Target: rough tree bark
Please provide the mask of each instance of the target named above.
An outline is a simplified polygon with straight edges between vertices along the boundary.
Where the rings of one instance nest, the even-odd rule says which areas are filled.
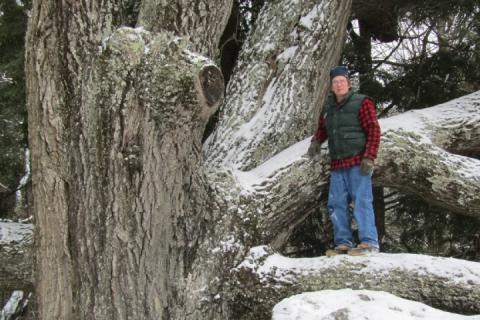
[[[33,6],[27,41],[27,57],[30,142],[33,147],[32,158],[38,251],[37,285],[41,318],[62,319],[155,319],[182,318],[182,297],[186,291],[184,283],[195,255],[195,250],[204,228],[199,224],[206,220],[199,212],[205,211],[202,194],[206,188],[197,186],[203,181],[200,165],[201,139],[207,119],[218,108],[223,96],[223,80],[220,70],[210,61],[189,51],[194,45],[167,31],[153,34],[140,29],[116,28],[111,23],[117,14],[118,4],[107,1],[103,3],[67,1],[55,2],[36,1]],[[228,19],[228,6],[222,5],[223,13]],[[222,24],[227,18],[221,17],[212,24]],[[214,42],[207,47],[217,47]]]
[[[283,0],[268,3],[258,17],[257,25],[246,44],[228,88],[219,126],[205,146],[203,162],[201,138],[207,121],[222,102],[224,89],[222,74],[212,61],[194,52],[214,55],[231,7],[231,1],[214,2],[198,1],[133,1],[140,6],[138,29],[119,27],[125,14],[116,1],[51,1],[34,1],[27,38],[27,83],[36,231],[37,266],[36,285],[40,317],[48,319],[264,319],[270,311],[257,307],[261,300],[252,299],[242,310],[236,307],[249,287],[262,294],[254,282],[232,276],[232,271],[245,259],[251,247],[263,244],[279,249],[287,241],[292,229],[310,212],[327,183],[327,158],[310,160],[303,156],[309,138],[279,152],[310,135],[326,91],[327,70],[337,62],[351,6],[351,1],[301,1]],[[403,165],[390,151],[389,138],[401,157],[401,148],[421,148],[422,152],[441,152],[411,132],[386,131],[379,163],[379,182],[393,185],[399,172],[406,176],[426,171],[431,182],[414,187],[427,197],[440,195],[438,203],[473,214],[468,207],[478,205],[478,199],[471,196],[478,188],[478,172],[458,177],[463,183],[454,184],[454,171],[448,171],[447,160],[452,157],[444,151],[439,159],[439,170],[429,171],[430,167],[419,158],[415,166]],[[459,148],[478,150],[477,139],[464,141],[465,136],[478,137],[478,121],[448,132],[426,121],[424,128],[436,144],[454,151]],[[441,195],[441,184],[449,178],[449,191],[459,191],[462,202]],[[421,296],[426,302],[437,298],[426,289]],[[471,96],[471,108],[478,109],[478,96]],[[324,288],[337,288],[326,276]],[[289,293],[283,290],[268,305]],[[473,283],[470,290],[478,290],[478,284]],[[466,143],[449,144],[455,139]],[[457,169],[466,164],[456,161]]]

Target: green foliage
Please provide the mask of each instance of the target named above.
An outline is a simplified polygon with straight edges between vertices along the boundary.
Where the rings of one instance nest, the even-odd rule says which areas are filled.
[[[438,52],[431,56],[423,59],[416,59],[398,71],[403,75],[390,80],[382,93],[384,99],[388,99],[402,110],[419,109],[432,106],[467,94],[480,89],[480,68],[475,59],[468,59],[469,51],[452,51]]]
[[[387,215],[387,223],[389,227],[387,231],[388,235],[384,248],[386,251],[395,252],[402,252],[421,253],[442,256],[449,256],[466,259],[480,261],[480,219],[451,213],[448,210],[437,207],[424,201],[413,195],[404,195],[399,200],[399,204],[391,213]]]
[[[24,40],[26,31],[27,17],[27,7],[28,3],[24,5],[20,5],[14,0],[1,0],[0,5],[0,124],[0,182],[7,186],[12,190],[16,188],[21,177],[24,173],[24,149],[26,146],[26,118],[25,95],[24,56]],[[2,203],[0,212],[6,211],[5,204],[5,198],[0,199]]]
[[[448,1],[426,0],[424,1],[405,1],[392,7],[396,14],[391,15],[399,29],[405,28],[408,23],[415,29],[424,28],[425,32],[417,32],[412,40],[412,34],[398,34],[398,40],[406,42],[413,40],[408,48],[410,57],[400,60],[393,54],[384,61],[372,61],[372,53],[365,52],[366,45],[360,45],[366,41],[375,42],[371,39],[379,39],[375,35],[375,21],[361,21],[365,27],[364,34],[357,34],[351,26],[343,54],[343,62],[351,69],[360,73],[360,86],[363,92],[375,98],[378,103],[393,106],[399,111],[428,107],[480,90],[480,20],[480,0]],[[366,59],[370,61],[369,67],[364,65]],[[354,11],[354,17],[363,14]],[[426,48],[437,47],[433,52]],[[369,20],[371,16],[360,16]],[[406,50],[400,46],[398,50]]]

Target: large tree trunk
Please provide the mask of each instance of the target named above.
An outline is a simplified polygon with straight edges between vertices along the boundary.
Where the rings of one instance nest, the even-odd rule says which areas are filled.
[[[138,28],[117,27],[127,15],[116,2],[68,1],[34,1],[27,39],[27,77],[30,141],[32,160],[37,252],[36,288],[41,319],[233,319],[249,312],[237,309],[240,293],[251,284],[232,279],[232,270],[242,262],[252,246],[267,244],[279,249],[286,243],[293,228],[310,213],[327,184],[327,158],[311,160],[304,156],[309,138],[281,151],[311,134],[321,104],[327,92],[328,69],[337,62],[351,6],[351,1],[277,1],[268,3],[258,17],[258,23],[246,44],[228,88],[220,123],[204,151],[207,161],[203,164],[201,139],[208,119],[222,103],[224,90],[221,72],[212,61],[194,52],[215,55],[231,6],[231,1],[214,2],[200,1],[132,1],[139,9]],[[476,174],[463,179],[471,184],[454,185],[464,197],[460,203],[443,196],[438,202],[458,209],[478,205],[466,192],[477,191]],[[384,149],[380,154],[379,170],[385,177],[380,182],[394,185],[390,162],[401,157]],[[394,141],[414,141],[405,148],[417,147],[436,152],[417,143],[412,134],[393,130],[383,136]],[[468,131],[459,131],[455,137],[439,135],[435,142],[461,139],[463,133],[478,137],[478,124],[472,123]],[[439,195],[435,178],[447,174],[441,170],[432,173],[434,188],[419,188],[424,196]],[[411,167],[399,165],[395,169],[409,177]],[[478,150],[474,142],[466,142],[462,147]],[[269,305],[282,297],[273,295]],[[430,132],[440,132],[441,123]],[[383,145],[390,149],[387,139]]]
[[[206,122],[219,106],[223,96],[223,80],[220,70],[209,60],[190,51],[196,46],[168,32],[150,33],[141,29],[122,28],[114,30],[111,21],[115,21],[118,8],[114,3],[104,2],[100,8],[93,3],[71,1],[51,2],[35,1],[28,32],[27,55],[29,122],[32,157],[38,252],[37,290],[41,319],[159,319],[182,318],[186,279],[204,230],[205,192],[200,164],[201,140]],[[222,16],[218,14],[218,21],[209,21],[221,30],[228,17],[228,2],[224,2]],[[201,42],[205,47],[216,48],[218,39]],[[196,23],[194,18],[183,24]]]

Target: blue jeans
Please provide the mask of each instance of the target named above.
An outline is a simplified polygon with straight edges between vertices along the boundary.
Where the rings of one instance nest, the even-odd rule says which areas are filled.
[[[367,243],[378,248],[378,237],[375,222],[375,217],[373,209],[373,200],[371,175],[360,175],[360,165],[345,169],[335,170],[331,172],[330,181],[330,187],[328,201],[328,208],[330,216],[334,229],[334,239],[335,245],[344,244],[353,248],[353,243],[351,225],[351,219],[349,211],[349,204],[353,202],[353,214],[358,226],[359,238],[361,242]]]

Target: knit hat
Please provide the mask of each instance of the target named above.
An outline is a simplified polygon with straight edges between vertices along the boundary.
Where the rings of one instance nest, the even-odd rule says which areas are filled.
[[[330,80],[331,80],[337,76],[343,76],[348,79],[349,79],[348,71],[347,67],[343,66],[337,66],[333,68],[332,68],[330,72]]]

